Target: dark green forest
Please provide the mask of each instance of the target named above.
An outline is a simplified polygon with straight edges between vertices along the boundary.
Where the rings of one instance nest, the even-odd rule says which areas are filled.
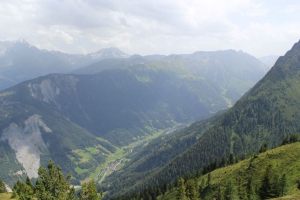
[[[298,156],[300,147],[299,138],[299,134],[286,135],[280,146],[271,150],[266,142],[261,146],[258,152],[253,152],[248,158],[243,154],[234,156],[232,153],[228,158],[216,159],[212,162],[193,172],[185,174],[169,184],[165,180],[159,184],[148,186],[138,191],[112,198],[110,200],[134,200],[138,199],[151,200],[187,199],[195,200],[216,198],[217,200],[223,199],[227,200],[234,199],[243,199],[247,200],[260,199],[267,199],[281,197],[289,194],[300,195],[300,179],[299,172],[294,171],[298,169],[299,162],[295,159],[287,164],[286,160],[286,156],[291,157],[290,151],[297,151],[292,156]],[[277,166],[273,165],[276,160]],[[292,168],[293,172],[289,172]]]
[[[119,190],[124,190],[124,182],[128,183],[125,190],[134,191],[149,185],[152,185],[163,181],[170,182],[185,174],[198,169],[212,162],[216,159],[220,160],[224,157],[227,158],[231,154],[248,156],[253,152],[258,151],[262,144],[266,142],[272,147],[279,146],[286,134],[292,134],[300,132],[299,120],[300,116],[300,105],[299,101],[300,97],[299,85],[298,81],[300,76],[300,43],[296,43],[291,50],[287,52],[285,56],[279,58],[273,68],[269,71],[265,77],[261,80],[230,109],[212,126],[205,132],[204,132],[199,140],[185,151],[168,162],[162,167],[147,171],[135,176],[134,181],[130,181],[130,175],[121,181],[117,180],[111,186],[106,189],[117,195]]]

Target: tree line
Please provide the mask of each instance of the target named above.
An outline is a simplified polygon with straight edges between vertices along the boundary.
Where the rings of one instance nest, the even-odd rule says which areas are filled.
[[[254,200],[259,199],[266,199],[280,197],[286,195],[288,183],[288,178],[286,174],[278,175],[272,172],[273,166],[269,164],[266,168],[264,174],[260,180],[259,187],[254,184],[254,179],[253,181],[250,175],[245,186],[241,186],[237,181],[229,180],[223,189],[217,185],[212,185],[211,172],[216,169],[235,164],[247,158],[244,153],[240,156],[235,156],[231,153],[227,159],[223,157],[221,160],[216,159],[207,165],[204,165],[200,170],[185,174],[181,177],[177,177],[177,181],[168,183],[164,181],[160,184],[146,187],[138,191],[116,197],[110,198],[110,200],[157,200],[159,196],[164,195],[168,192],[173,192],[177,200],[193,200],[206,199],[208,194],[212,193],[213,190],[215,194],[214,198],[219,200],[244,199]],[[293,143],[300,141],[299,134],[293,134],[291,135],[287,134],[282,141],[280,146]],[[261,145],[261,146],[258,152],[252,153],[250,156],[250,167],[253,160],[257,158],[260,153],[263,153],[270,149],[267,141]],[[202,176],[207,176],[200,182],[197,180]],[[300,180],[298,183],[298,189],[300,189]]]
[[[101,195],[98,195],[98,191],[95,182],[91,181],[83,184],[81,190],[76,194],[75,189],[70,183],[71,175],[69,175],[65,178],[62,172],[61,167],[55,165],[55,164],[51,159],[47,167],[48,170],[42,167],[42,166],[38,169],[38,173],[39,177],[37,180],[35,185],[32,184],[31,180],[27,177],[25,182],[21,181],[17,181],[13,188],[13,192],[11,198],[14,198],[22,200],[31,200],[35,199],[44,200],[101,200]],[[1,183],[0,186],[1,189]]]

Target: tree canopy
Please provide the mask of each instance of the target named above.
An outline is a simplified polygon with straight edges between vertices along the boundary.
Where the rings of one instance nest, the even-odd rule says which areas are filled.
[[[33,199],[48,200],[101,200],[97,193],[97,188],[95,182],[91,181],[88,183],[83,184],[82,189],[78,197],[76,197],[74,187],[70,183],[71,175],[69,175],[65,178],[63,174],[60,166],[55,166],[55,164],[51,159],[47,167],[48,170],[41,166],[38,171],[39,177],[34,187],[30,180],[27,176],[26,182],[18,181],[17,182],[14,187],[13,190],[12,198],[17,198],[21,200],[29,200]],[[0,190],[1,188],[1,184],[2,180],[0,183]]]

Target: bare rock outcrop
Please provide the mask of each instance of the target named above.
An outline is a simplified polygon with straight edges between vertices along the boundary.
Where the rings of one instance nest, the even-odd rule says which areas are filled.
[[[43,128],[45,132],[52,133],[51,129],[43,122],[41,120],[41,116],[36,114],[31,116],[26,120],[24,122],[24,127],[20,126],[15,123],[10,124],[10,126],[3,130],[3,134],[2,135],[1,140],[5,141],[7,140],[11,148],[15,151],[17,160],[24,168],[28,177],[31,178],[37,178],[38,174],[37,172],[40,165],[40,155],[49,152],[42,138],[40,128]]]

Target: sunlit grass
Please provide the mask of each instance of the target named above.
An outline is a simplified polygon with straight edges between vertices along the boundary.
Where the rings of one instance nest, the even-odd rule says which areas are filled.
[[[15,200],[15,198],[11,199],[12,194],[10,193],[0,193],[0,199],[3,200]]]
[[[77,149],[73,151],[78,154],[80,156],[81,156],[80,162],[84,162],[88,161],[91,157],[91,153],[90,155],[89,151],[87,151],[84,149]]]
[[[99,150],[97,148],[93,147],[89,147],[85,149],[88,150],[91,154],[95,154],[99,153]]]
[[[300,159],[298,159],[300,156],[300,142],[286,145],[270,150],[264,153],[259,154],[256,158],[249,158],[238,163],[217,169],[211,172],[211,184],[224,190],[229,181],[231,180],[236,183],[239,182],[240,185],[246,185],[249,178],[251,177],[254,188],[259,188],[261,185],[262,177],[264,176],[266,169],[268,165],[272,165],[271,174],[281,176],[282,174],[286,174],[288,181],[287,187],[287,192],[286,196],[273,199],[300,199],[300,192],[297,188],[297,183],[300,179]],[[161,196],[157,199],[162,200],[169,200],[174,199],[175,195],[175,191],[171,192],[168,192],[165,196]],[[208,178],[208,174],[201,176],[198,180],[198,185],[202,184],[201,183],[203,179],[206,184]],[[207,197],[207,199],[212,199],[216,195],[217,191],[216,192]]]
[[[79,174],[81,174],[88,171],[88,169],[82,169],[79,167],[75,167],[75,171]]]
[[[101,180],[99,180],[99,177],[98,177],[102,170],[105,170],[109,163],[112,163],[117,161],[118,159],[125,158],[126,155],[128,155],[128,149],[132,149],[138,145],[140,145],[139,141],[144,143],[143,144],[145,145],[150,141],[162,135],[165,131],[166,130],[158,130],[158,131],[148,135],[136,138],[136,140],[128,145],[120,148],[119,147],[115,147],[116,149],[115,153],[112,153],[105,148],[99,145],[95,147],[88,147],[84,149],[77,149],[73,151],[75,153],[81,157],[79,162],[76,164],[80,163],[87,162],[91,159],[92,155],[99,153],[103,150],[107,155],[107,157],[106,162],[96,167],[94,171],[90,173],[88,177],[87,177],[83,180],[79,181],[82,183],[80,184],[85,183],[91,180],[100,181],[101,181],[105,179],[106,178],[102,176]],[[79,174],[81,174],[85,172],[89,171],[89,169],[82,169],[76,166],[75,171]],[[125,164],[125,160],[129,161],[127,160],[129,159],[124,159],[117,167],[117,169],[120,169]],[[73,160],[75,159],[75,158],[71,156],[68,157]],[[107,175],[111,173],[110,171]]]

